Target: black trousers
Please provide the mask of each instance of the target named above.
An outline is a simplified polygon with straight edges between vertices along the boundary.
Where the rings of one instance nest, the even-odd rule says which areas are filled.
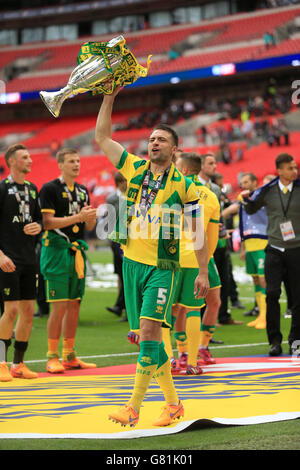
[[[266,254],[265,265],[266,291],[267,315],[267,332],[269,343],[274,344],[282,342],[282,334],[280,330],[280,306],[279,301],[281,294],[281,287],[286,275],[286,281],[292,297],[292,315],[291,326],[288,338],[290,347],[294,341],[300,341],[300,248],[295,248],[287,249],[283,252],[268,245],[265,250]]]
[[[221,286],[220,295],[221,304],[218,315],[218,320],[220,324],[225,323],[232,317],[228,312],[228,298],[230,291],[230,253],[228,247],[225,247],[219,247],[215,250],[214,257],[215,262],[218,270],[221,282]]]
[[[41,247],[41,242],[39,242],[36,247],[37,264],[38,270],[38,285],[36,301],[38,306],[38,312],[42,315],[49,315],[50,311],[50,303],[46,302],[45,282],[44,278],[41,273],[40,267]]]
[[[239,294],[237,285],[233,275],[233,269],[231,257],[229,251],[229,296],[232,304],[238,301],[239,301]]]
[[[124,290],[123,277],[123,273],[122,269],[123,259],[120,248],[120,244],[119,244],[115,242],[111,242],[111,248],[113,253],[114,271],[118,276],[120,281],[120,289],[114,307],[116,307],[120,309],[125,309],[125,301]]]

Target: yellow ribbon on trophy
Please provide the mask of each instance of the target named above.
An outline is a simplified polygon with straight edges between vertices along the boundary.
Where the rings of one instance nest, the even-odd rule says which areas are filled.
[[[146,68],[138,63],[131,51],[126,46],[126,42],[123,37],[114,47],[108,47],[106,42],[87,42],[83,44],[77,58],[77,64],[81,63],[93,55],[97,55],[102,56],[106,68],[109,73],[113,75],[113,80],[110,80],[109,83],[101,82],[93,87],[91,90],[92,96],[100,93],[111,94],[117,85],[125,86],[135,82],[140,77],[146,77],[149,70],[152,55],[148,56]],[[107,57],[108,54],[122,55],[122,60],[117,70],[113,73],[111,69],[109,60]]]

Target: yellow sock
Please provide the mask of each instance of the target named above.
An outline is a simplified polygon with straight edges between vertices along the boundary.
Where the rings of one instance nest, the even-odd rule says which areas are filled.
[[[173,350],[171,340],[171,332],[170,328],[162,328],[162,339],[164,343],[166,352],[169,358],[172,358],[173,356]]]
[[[257,291],[256,293],[255,291],[255,297],[257,306],[258,306],[260,312],[260,306],[261,294],[262,296],[261,291]]]
[[[187,345],[188,353],[188,364],[193,366],[197,366],[197,358],[198,350],[200,342],[200,330],[201,320],[200,316],[188,316],[186,322],[186,330],[188,346]]]
[[[258,321],[259,315],[260,317],[261,305],[261,287],[258,285],[256,285],[255,288],[255,294],[256,304],[259,310],[259,314],[257,318],[254,318],[256,319],[252,321],[248,323],[247,322],[247,326],[251,327],[255,327]]]
[[[62,354],[64,362],[65,361],[70,361],[74,359],[75,355],[74,348],[75,338],[63,338],[63,354]]]
[[[150,383],[155,372],[157,368],[157,364],[150,366],[144,367],[139,365],[137,369],[135,379],[134,390],[129,402],[134,408],[138,412],[139,412],[141,405]]]
[[[154,375],[154,377],[163,392],[165,399],[168,404],[177,405],[179,402],[178,396],[174,385],[169,359],[168,361],[158,369]]]
[[[151,380],[157,368],[158,364],[159,349],[159,345],[158,341],[143,341],[139,343],[140,345],[140,352],[137,364],[136,371],[134,389],[131,397],[129,402],[134,408],[138,413],[140,408],[146,392],[149,386]]]
[[[266,318],[266,294],[262,292],[261,291],[260,306],[260,313],[262,314],[262,318]]]
[[[256,322],[254,326],[259,329],[264,329],[266,326],[266,296],[265,294],[261,292],[258,307],[259,305],[259,312],[260,312],[257,318]]]
[[[157,369],[154,376],[164,395],[165,399],[168,404],[176,405],[180,402],[175,388],[173,378],[171,372],[170,362],[164,347],[163,341],[159,346],[159,360]]]
[[[52,339],[48,338],[48,350],[47,355],[48,359],[54,358],[55,357],[59,357],[58,348],[59,339]]]
[[[175,336],[177,348],[179,353],[186,353],[187,351],[187,337],[185,332],[184,331],[182,332],[175,332]]]
[[[209,343],[213,336],[215,330],[215,326],[213,325],[207,325],[201,324],[200,339],[200,347],[208,347]]]
[[[262,294],[262,307],[264,315],[266,316],[266,311],[267,307],[266,302],[266,294]]]

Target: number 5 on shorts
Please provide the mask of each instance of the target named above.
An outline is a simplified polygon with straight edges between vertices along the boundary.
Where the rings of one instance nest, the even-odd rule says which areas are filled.
[[[166,296],[167,292],[167,289],[163,288],[159,288],[158,290],[157,303],[159,305],[163,305],[165,304],[167,300]]]

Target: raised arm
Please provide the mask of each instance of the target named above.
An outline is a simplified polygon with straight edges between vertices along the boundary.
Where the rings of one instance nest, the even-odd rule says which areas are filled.
[[[116,96],[121,88],[117,87],[111,95],[104,95],[103,99],[98,115],[95,131],[95,139],[100,148],[106,156],[107,156],[114,166],[117,166],[119,162],[124,149],[119,143],[111,139],[112,131],[112,120],[111,120],[114,101]]]
[[[258,197],[257,197],[253,200],[254,199],[250,199],[250,194],[251,194],[249,190],[245,190],[240,193],[240,194],[243,199],[244,206],[246,213],[250,215],[256,213],[260,208],[264,206],[264,198],[265,192],[263,191],[260,192]]]

